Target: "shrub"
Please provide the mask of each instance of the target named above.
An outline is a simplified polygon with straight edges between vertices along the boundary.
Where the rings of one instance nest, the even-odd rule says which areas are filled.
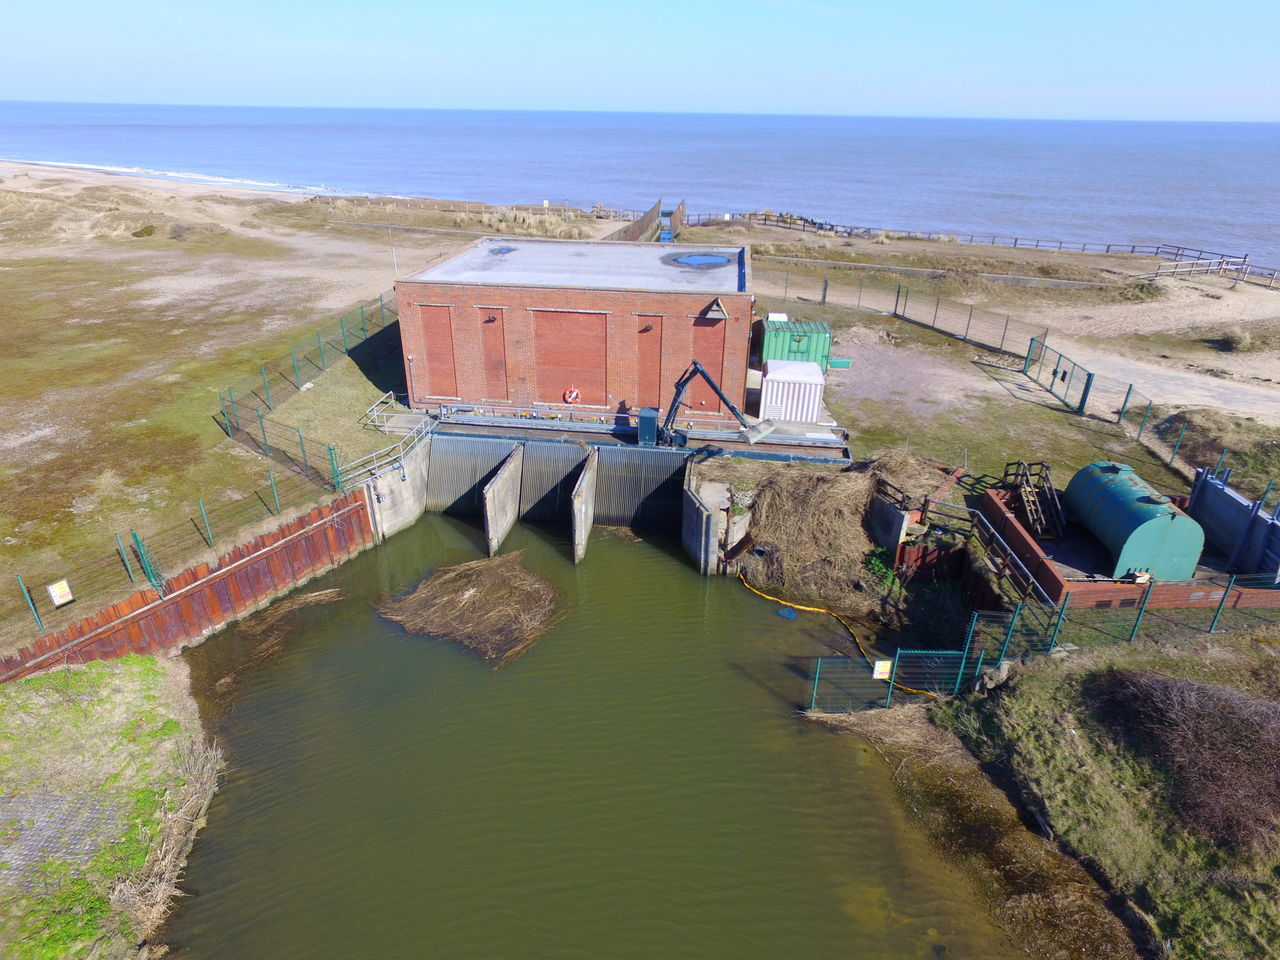
[[[1172,808],[1186,830],[1244,851],[1256,852],[1270,841],[1280,820],[1280,701],[1251,696],[1229,688],[1175,679],[1146,670],[1112,670],[1093,675],[1088,690],[1094,715],[1116,739],[1137,754],[1148,758],[1170,775],[1167,786]]]
[[[1233,352],[1246,352],[1255,348],[1256,343],[1251,333],[1239,325],[1235,325],[1227,330],[1221,338],[1221,343],[1225,350]]]

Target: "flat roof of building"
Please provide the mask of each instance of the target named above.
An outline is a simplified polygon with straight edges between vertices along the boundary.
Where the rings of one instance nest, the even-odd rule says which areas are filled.
[[[730,247],[596,241],[566,241],[505,237],[479,239],[475,244],[408,277],[409,281],[545,287],[566,287],[722,294],[747,292],[748,259],[745,247]]]

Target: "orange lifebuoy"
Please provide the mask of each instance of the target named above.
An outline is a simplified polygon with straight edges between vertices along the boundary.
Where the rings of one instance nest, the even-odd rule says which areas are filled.
[[[564,393],[563,398],[565,403],[572,404],[578,404],[580,401],[580,394],[576,387],[572,386],[569,386]]]

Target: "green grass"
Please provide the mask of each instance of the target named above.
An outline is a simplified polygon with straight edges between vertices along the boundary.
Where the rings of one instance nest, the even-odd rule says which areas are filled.
[[[180,744],[200,733],[198,717],[183,680],[168,675],[175,668],[149,657],[130,655],[114,661],[99,661],[5,684],[0,691],[0,793],[17,796],[34,791],[91,798],[94,804],[119,809],[124,827],[118,839],[102,843],[86,865],[53,857],[27,884],[0,886],[0,955],[29,960],[85,956],[124,957],[135,939],[129,919],[111,908],[111,889],[118,880],[138,878],[148,862],[167,799],[184,784],[177,753]]]
[[[116,553],[115,535],[137,530],[145,537],[164,535],[163,570],[173,574],[206,553],[199,526],[197,498],[222,519],[216,532],[221,548],[231,544],[236,524],[251,527],[270,517],[267,471],[281,469],[225,437],[215,421],[219,391],[282,353],[324,322],[301,305],[281,315],[278,302],[227,310],[215,302],[185,304],[180,314],[149,302],[157,270],[134,261],[108,262],[86,257],[78,259],[33,258],[0,260],[7,296],[0,304],[0,327],[8,345],[0,359],[0,406],[10,443],[29,435],[32,441],[0,450],[0,480],[9,492],[0,508],[0,536],[13,567],[30,585],[50,630],[92,613],[134,590]],[[343,358],[328,385],[323,377],[296,408],[302,426],[358,455],[385,444],[385,439],[359,427],[357,417],[381,393]],[[273,255],[259,238],[213,232],[168,239],[156,237],[102,242],[182,247],[193,254],[256,257]],[[36,626],[15,586],[0,592],[0,652],[32,641]],[[68,576],[78,601],[59,612],[50,610],[42,585]],[[322,492],[320,487],[286,487],[285,508],[307,509]]]
[[[1162,408],[1153,408],[1152,417],[1157,438],[1172,446],[1183,435],[1178,454],[1189,462],[1214,467],[1222,457],[1222,466],[1232,468],[1231,485],[1248,498],[1260,498],[1273,478],[1280,485],[1280,430],[1217,408],[1194,408],[1178,411]],[[1273,488],[1273,493],[1280,492],[1280,488]]]
[[[1195,682],[1232,684],[1256,695],[1275,697],[1280,691],[1277,651],[1248,636],[1181,643],[1113,645],[1071,655],[1064,663],[1042,658],[1021,668],[1000,696],[956,702],[935,713],[935,719],[955,729],[998,776],[1008,778],[1046,819],[1063,845],[1083,861],[1096,865],[1151,925],[1156,942],[1169,941],[1173,958],[1235,960],[1268,955],[1280,937],[1280,857],[1275,848],[1257,855],[1227,849],[1180,829],[1169,806],[1166,772],[1117,743],[1093,718],[1088,679],[1111,667],[1142,668]]]

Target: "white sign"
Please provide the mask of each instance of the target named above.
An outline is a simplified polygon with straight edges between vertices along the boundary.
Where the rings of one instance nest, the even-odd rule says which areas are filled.
[[[67,580],[64,579],[47,586],[48,592],[55,607],[60,607],[71,602],[75,599],[71,591]]]
[[[893,660],[876,660],[873,666],[873,678],[879,680],[889,680],[891,676]]]

